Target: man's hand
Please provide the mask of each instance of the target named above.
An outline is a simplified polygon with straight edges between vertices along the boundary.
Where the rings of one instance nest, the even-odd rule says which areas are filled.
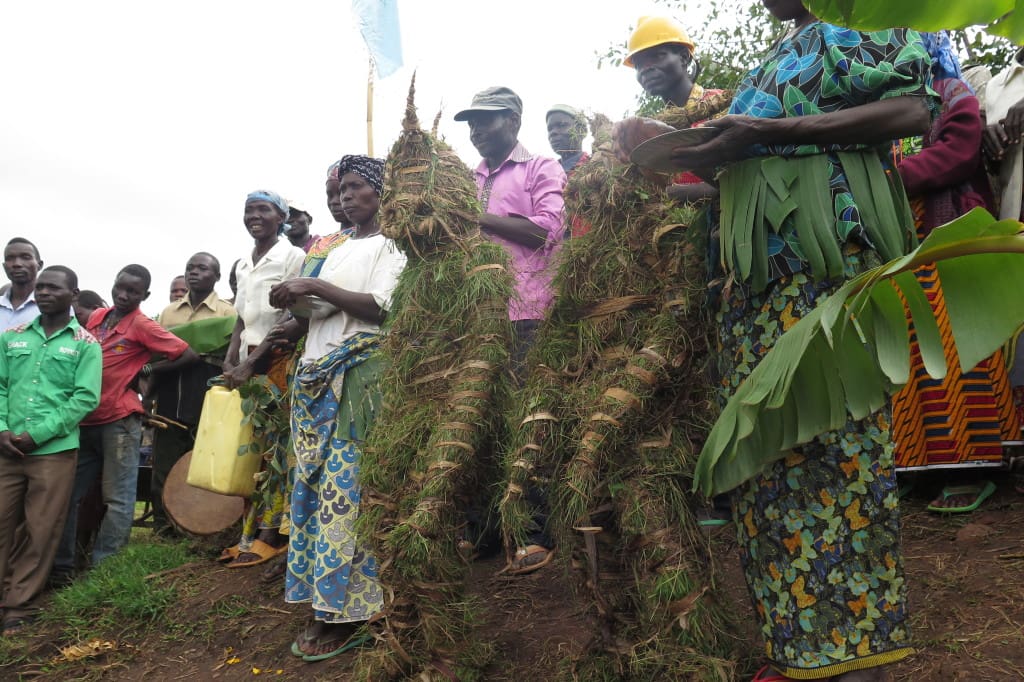
[[[33,452],[38,446],[30,435],[26,432],[22,432],[11,439],[14,445],[23,453],[27,454]]]
[[[982,148],[984,153],[991,159],[995,161],[1001,161],[1009,145],[1009,139],[1002,125],[998,122],[989,125],[984,129],[982,137]]]
[[[1006,115],[1001,121],[1003,129],[1010,145],[1019,144],[1024,138],[1024,99],[1011,106]]]
[[[0,455],[18,458],[22,458],[26,455],[13,443],[14,435],[9,431],[2,431],[0,434]]]

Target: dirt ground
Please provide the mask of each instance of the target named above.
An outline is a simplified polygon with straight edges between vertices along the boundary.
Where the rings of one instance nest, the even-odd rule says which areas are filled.
[[[896,681],[1024,680],[1024,518],[1024,497],[1014,492],[1006,477],[996,477],[1000,489],[977,513],[942,518],[924,509],[931,491],[926,485],[904,502],[904,542],[917,654],[893,668]],[[0,680],[238,680],[269,676],[284,680],[346,680],[355,652],[310,665],[291,656],[289,645],[306,620],[307,608],[283,604],[283,584],[261,584],[258,569],[228,570],[211,561],[198,561],[154,579],[177,583],[181,599],[146,637],[131,631],[96,633],[96,637],[115,644],[116,650],[72,664],[52,664],[60,646],[70,645],[58,626],[41,627],[28,639],[25,661],[0,670]],[[497,560],[475,563],[470,580],[471,592],[488,605],[481,633],[495,644],[495,657],[483,677],[496,682],[551,679],[583,652],[597,626],[588,607],[570,598],[570,577],[553,565],[534,575],[512,579],[495,575],[501,563]],[[739,610],[750,610],[736,562],[723,561],[725,596]],[[738,664],[738,680],[747,680],[758,665],[759,644],[749,631],[736,633],[751,656]],[[736,550],[730,526],[715,531],[711,541],[718,557],[734,556]],[[207,543],[211,557],[217,542]]]

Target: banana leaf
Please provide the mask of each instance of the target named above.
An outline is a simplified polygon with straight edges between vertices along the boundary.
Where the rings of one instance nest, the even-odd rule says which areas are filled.
[[[225,351],[230,341],[232,332],[236,322],[236,316],[232,316],[212,318],[192,322],[176,326],[169,329],[171,333],[183,340],[198,354],[211,354]]]
[[[949,2],[941,2],[877,0],[803,0],[803,4],[814,14],[824,21],[861,30],[878,30],[893,27],[908,27],[923,31],[935,31],[943,29],[959,29],[974,25],[989,25],[988,31],[1009,38],[1018,44],[1024,43],[1024,0],[964,0]]]
[[[939,273],[952,333],[962,370],[967,373],[1011,338],[1024,321],[1024,224],[1013,220],[998,221],[982,209],[977,209],[933,231],[915,250],[848,281],[780,337],[730,399],[712,429],[697,462],[694,489],[712,495],[732,489],[764,470],[767,466],[821,434],[842,427],[850,416],[861,420],[884,405],[891,394],[909,381],[911,341],[909,313],[927,372],[937,378],[945,375],[946,361],[938,328],[931,306],[912,271],[933,262]]]

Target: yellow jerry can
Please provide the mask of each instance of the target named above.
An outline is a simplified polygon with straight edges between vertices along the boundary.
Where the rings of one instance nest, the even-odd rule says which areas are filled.
[[[240,448],[246,447],[254,439],[251,424],[243,424],[242,400],[238,391],[221,386],[213,386],[206,392],[187,478],[188,485],[226,495],[250,496],[255,488],[254,475],[259,471],[262,459],[260,452],[246,452],[239,454]]]

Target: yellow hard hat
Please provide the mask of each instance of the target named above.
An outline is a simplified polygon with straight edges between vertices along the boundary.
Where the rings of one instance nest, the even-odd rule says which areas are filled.
[[[622,64],[628,67],[634,67],[632,59],[640,51],[660,45],[671,43],[684,45],[693,53],[695,45],[681,25],[668,17],[656,16],[644,16],[639,18],[636,28],[630,37],[628,43],[628,53]]]

